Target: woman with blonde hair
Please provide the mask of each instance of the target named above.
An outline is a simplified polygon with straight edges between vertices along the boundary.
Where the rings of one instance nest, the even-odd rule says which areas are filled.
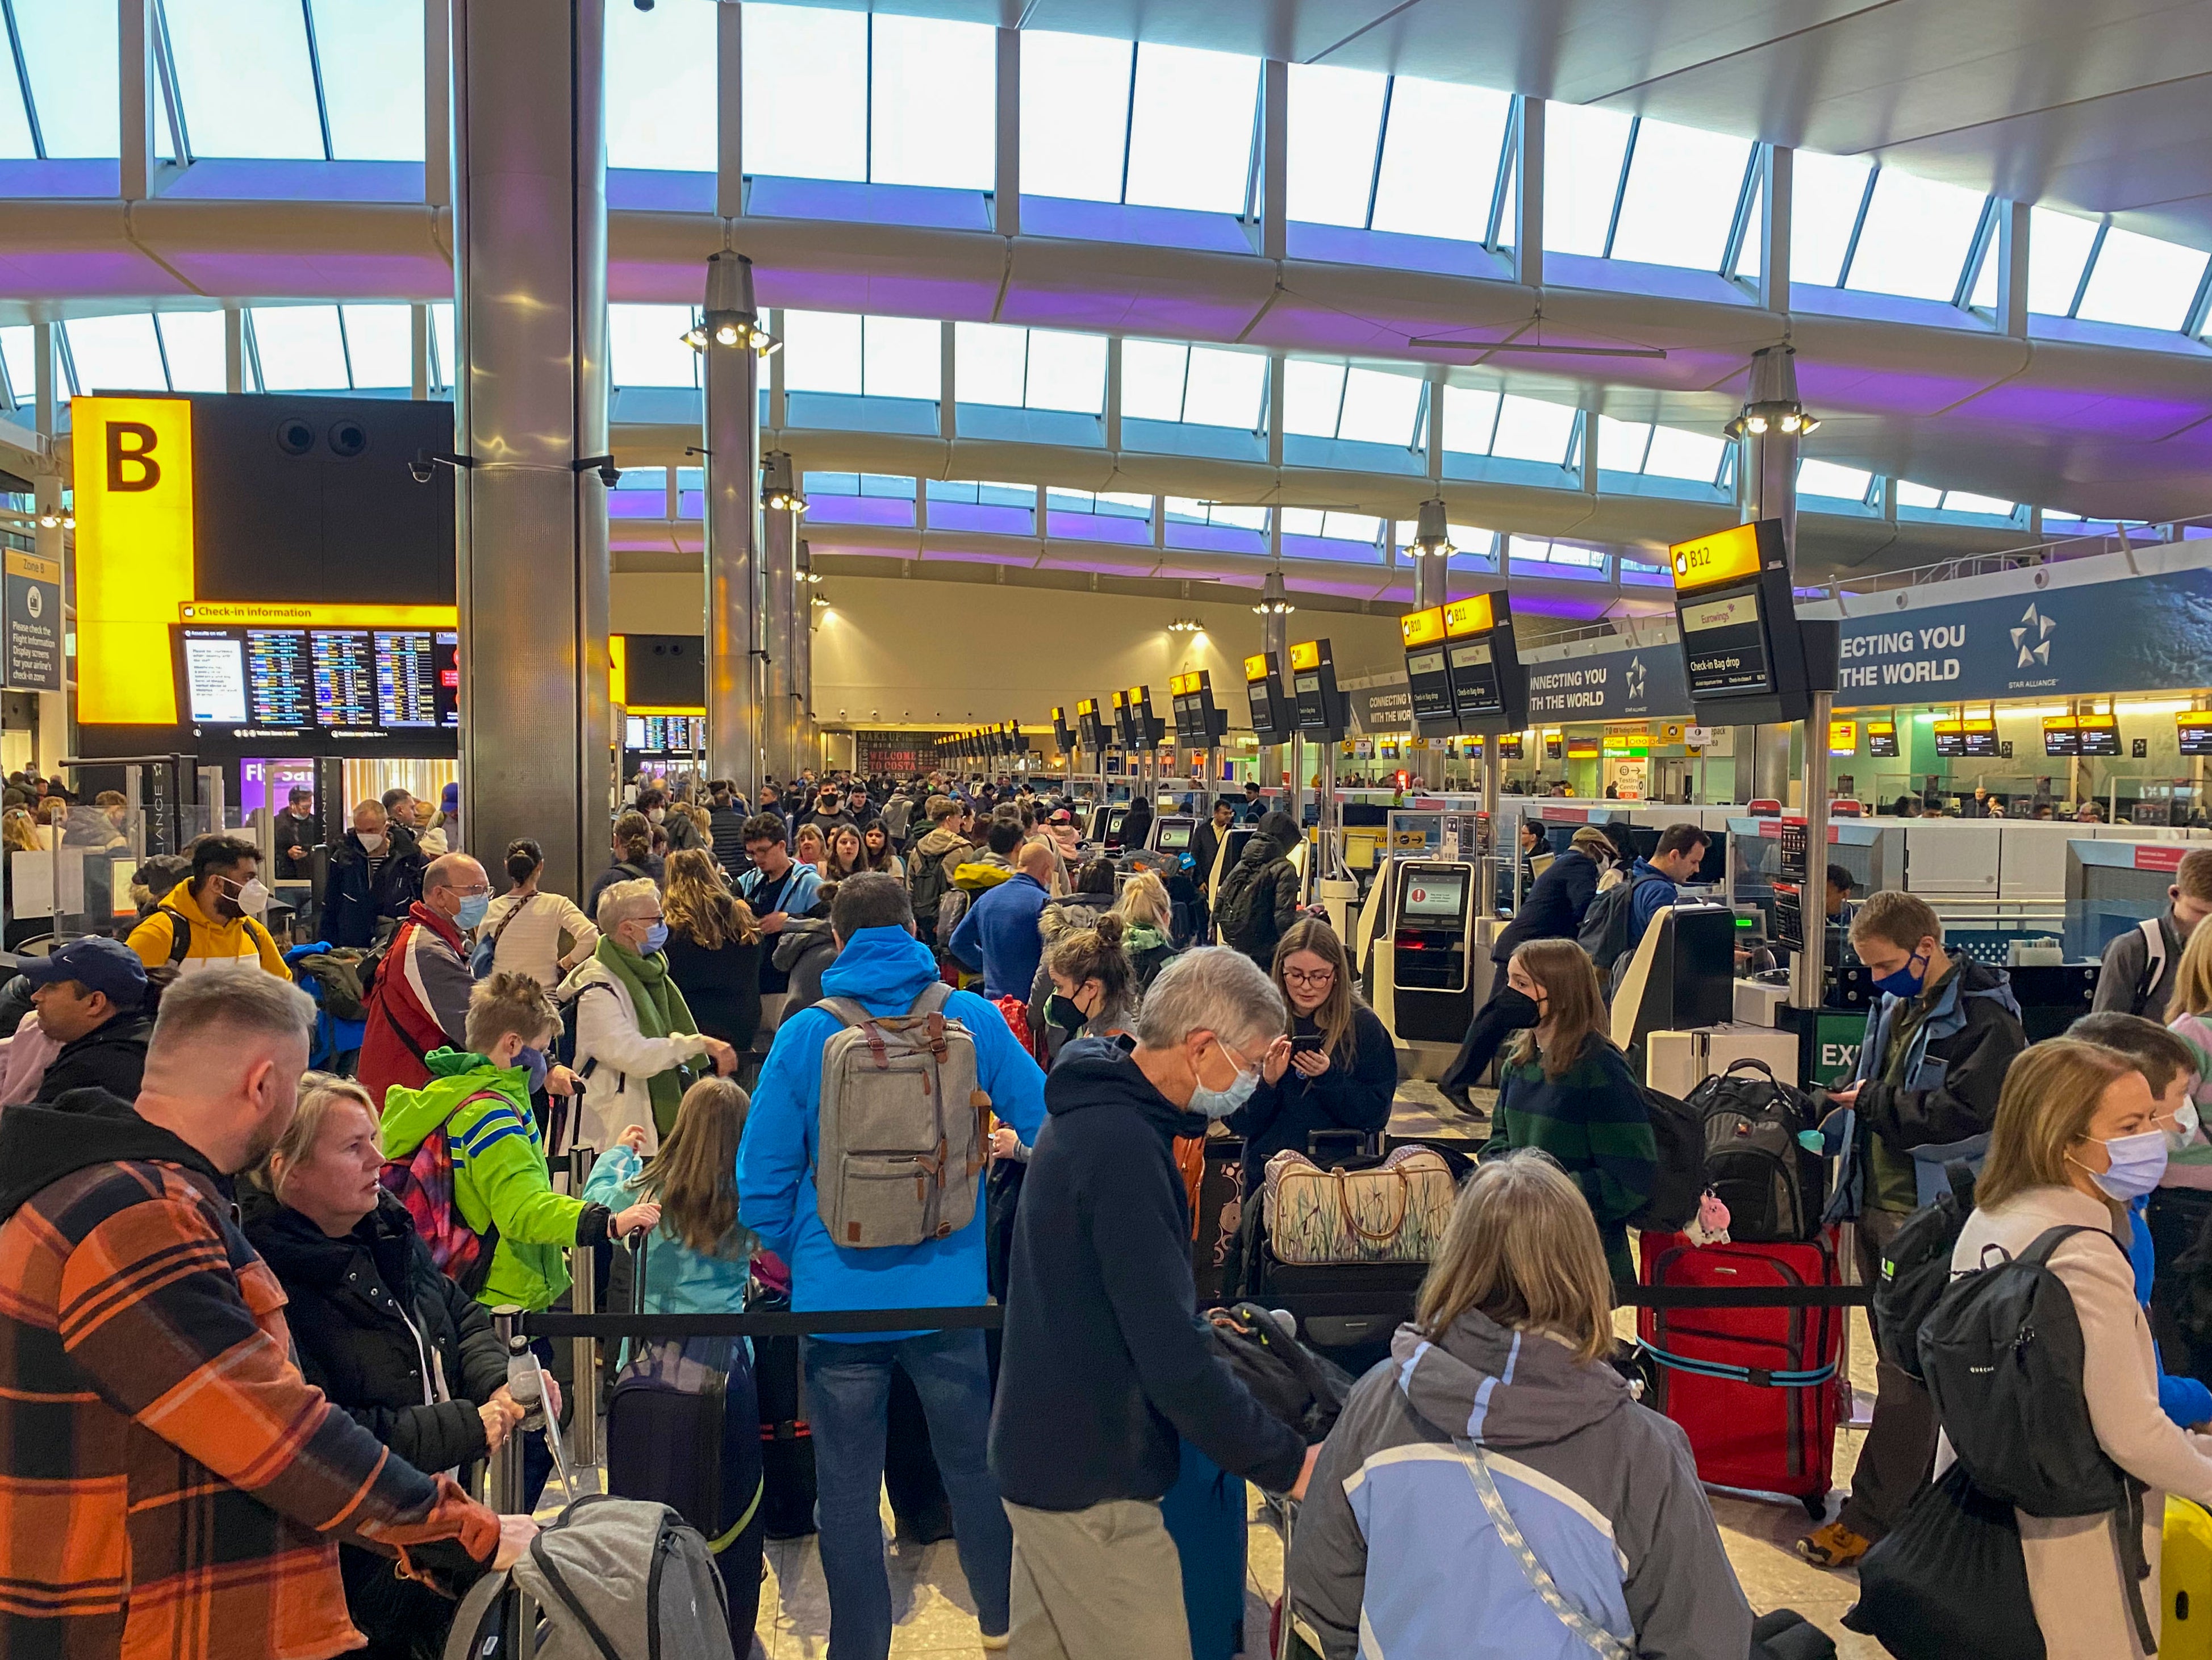
[[[1656,1168],[1656,1149],[1642,1092],[1621,1054],[1607,1036],[1608,1016],[1595,967],[1589,955],[1572,939],[1542,939],[1520,946],[1508,964],[1508,985],[1534,1005],[1537,1023],[1514,1033],[1501,1054],[1501,1086],[1491,1140],[1482,1151],[1485,1159],[1522,1147],[1546,1151],[1577,1182],[1597,1222],[1616,1286],[1632,1287],[1638,1280],[1627,1243],[1626,1223],[1650,1199]]]
[[[794,835],[792,858],[799,864],[811,866],[820,876],[826,878],[830,874],[826,844],[823,833],[817,825],[810,821],[799,824]]]
[[[738,1219],[735,1162],[750,1109],[749,1095],[730,1078],[708,1078],[690,1085],[656,1154],[642,1157],[643,1129],[632,1128],[595,1164],[584,1196],[617,1212],[639,1202],[659,1206],[659,1225],[644,1238],[641,1309],[646,1315],[743,1313],[752,1262],[761,1243]],[[685,1517],[706,1535],[723,1579],[732,1633],[750,1633],[757,1619],[764,1518],[757,1395],[750,1340],[741,1337],[724,1346],[710,1339],[679,1338],[623,1346],[624,1376],[640,1375],[682,1386],[688,1379],[718,1371],[725,1399],[720,1516]],[[610,1407],[611,1432],[622,1411],[618,1397]],[[702,850],[686,849],[672,858],[708,857]]]
[[[2191,1098],[2199,1110],[2200,1118],[2212,1126],[2212,928],[2201,925],[2191,932],[2176,964],[2166,1009],[2168,1026],[2190,1046],[2196,1058],[2198,1080]]]
[[[1473,1652],[1565,1659],[1607,1652],[1734,1657],[1753,1652],[1753,1621],[1699,1485],[1686,1432],[1662,1415],[1639,1408],[1611,1365],[1613,1304],[1605,1252],[1578,1183],[1542,1152],[1520,1152],[1480,1163],[1460,1196],[1411,1323],[1398,1329],[1390,1365],[1375,1367],[1354,1387],[1310,1481],[1287,1563],[1289,1614],[1322,1654],[1388,1653],[1395,1660],[1453,1660]]]
[[[1139,990],[1148,988],[1159,972],[1181,954],[1173,946],[1173,905],[1166,886],[1158,873],[1147,870],[1132,874],[1123,885],[1113,908],[1126,925],[1124,946],[1135,969]]]
[[[689,1006],[701,1032],[727,1043],[742,1054],[751,1046],[761,1024],[760,960],[768,946],[749,907],[727,889],[710,849],[695,847],[669,855],[662,912],[669,933],[663,947],[671,976]]]
[[[2047,1265],[2066,1288],[2081,1331],[2082,1390],[2099,1446],[2122,1469],[2146,1485],[2142,1541],[2150,1575],[2132,1586],[2122,1569],[2111,1514],[2048,1519],[2017,1512],[2032,1607],[2050,1660],[2116,1660],[2144,1655],[2127,1599],[2140,1595],[2150,1630],[2156,1630],[2164,1493],[2212,1505],[2212,1440],[2175,1426],[2160,1408],[2158,1359],[2130,1256],[2129,1203],[2157,1186],[2167,1152],[2148,1084],[2135,1061],[2100,1045],[2062,1038],[2034,1044],[2006,1073],[1975,1201],[1951,1259],[1954,1277],[2003,1256],[2020,1256],[2051,1228],[2084,1227],[2052,1250]],[[1939,1450],[1938,1474],[1952,1462],[1948,1439]]]
[[[1244,1136],[1243,1177],[1247,1196],[1261,1185],[1268,1159],[1284,1149],[1306,1154],[1316,1132],[1377,1133],[1388,1124],[1397,1080],[1395,1049],[1387,1029],[1354,990],[1349,958],[1333,927],[1324,919],[1304,917],[1293,923],[1278,942],[1272,976],[1287,1006],[1285,1043],[1273,1047],[1262,1062],[1261,1081],[1243,1106],[1226,1121],[1232,1132]]]

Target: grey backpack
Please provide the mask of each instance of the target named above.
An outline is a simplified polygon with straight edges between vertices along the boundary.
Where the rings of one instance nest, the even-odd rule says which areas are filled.
[[[979,1176],[988,1164],[990,1098],[980,1088],[975,1042],[964,1025],[943,1012],[951,988],[933,981],[904,1016],[875,1016],[848,998],[827,998],[817,1005],[842,1023],[823,1049],[817,1177],[818,1213],[834,1243],[853,1249],[909,1246],[953,1234],[967,1225],[975,1212]]]
[[[481,1578],[460,1604],[444,1650],[444,1660],[475,1660],[498,1649],[501,1635],[493,1604],[512,1581],[536,1606],[539,1620],[534,1651],[540,1660],[735,1660],[720,1578],[703,1536],[665,1505],[587,1494],[542,1530],[514,1568]]]

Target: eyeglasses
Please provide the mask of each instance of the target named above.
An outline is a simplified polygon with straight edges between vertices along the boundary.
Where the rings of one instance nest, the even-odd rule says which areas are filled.
[[[1287,968],[1283,971],[1285,982],[1306,986],[1328,986],[1334,980],[1334,970],[1330,969],[1311,971]]]

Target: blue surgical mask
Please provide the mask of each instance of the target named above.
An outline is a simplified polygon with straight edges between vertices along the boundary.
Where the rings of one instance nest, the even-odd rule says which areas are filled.
[[[543,1090],[548,1067],[547,1057],[542,1050],[534,1047],[525,1047],[518,1052],[514,1064],[526,1069],[529,1074],[529,1088],[533,1094]]]
[[[1212,1089],[1200,1082],[1194,1087],[1188,1109],[1211,1120],[1224,1118],[1240,1109],[1250,1097],[1261,1081],[1259,1071],[1246,1072],[1240,1069],[1231,1085],[1224,1089]]]
[[[1873,983],[1877,989],[1901,999],[1916,998],[1923,988],[1929,959],[1925,954],[1915,953],[1898,970],[1874,979]]]
[[[490,898],[489,893],[477,893],[462,896],[455,921],[463,932],[473,930],[483,923],[487,915]]]
[[[643,944],[644,954],[654,954],[663,951],[669,936],[669,928],[665,922],[653,924],[649,928]]]
[[[2165,1133],[2156,1129],[2103,1141],[2111,1164],[2106,1171],[2090,1171],[2094,1183],[2112,1199],[2124,1203],[2148,1194],[2157,1188],[2166,1170],[2168,1158]]]

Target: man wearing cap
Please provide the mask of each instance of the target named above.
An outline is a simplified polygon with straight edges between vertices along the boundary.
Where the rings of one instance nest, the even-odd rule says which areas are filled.
[[[71,1089],[98,1088],[128,1102],[138,1095],[152,1025],[148,973],[136,952],[120,941],[89,936],[69,943],[47,957],[22,958],[20,970],[33,988],[32,996],[42,1031],[63,1045],[45,1072],[34,1101],[50,1106]]]

